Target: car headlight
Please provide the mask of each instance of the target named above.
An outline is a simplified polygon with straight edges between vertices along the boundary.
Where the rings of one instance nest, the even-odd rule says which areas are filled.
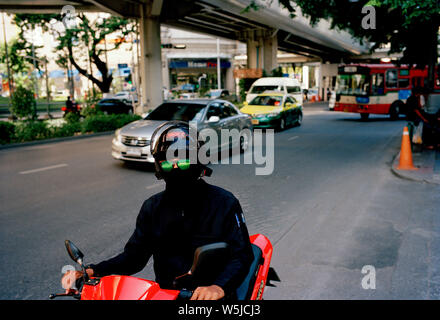
[[[117,129],[115,132],[115,138],[118,142],[122,142],[122,137],[120,133],[121,129]]]
[[[269,113],[265,115],[265,116],[269,118],[274,117],[280,116],[279,115],[279,113],[275,112],[277,113]]]

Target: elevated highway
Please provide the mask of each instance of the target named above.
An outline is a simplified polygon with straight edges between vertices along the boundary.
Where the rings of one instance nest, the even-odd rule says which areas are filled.
[[[367,44],[361,45],[346,32],[331,30],[329,22],[321,21],[315,26],[311,26],[308,19],[304,17],[298,8],[296,17],[292,19],[287,9],[281,7],[277,1],[256,1],[260,6],[259,10],[245,10],[251,2],[250,0],[202,0],[198,1],[182,0],[18,0],[12,1],[0,0],[0,10],[13,13],[61,13],[63,7],[67,5],[73,6],[76,11],[103,11],[116,15],[140,20],[141,58],[141,93],[143,109],[151,108],[159,104],[162,100],[160,24],[163,24],[191,31],[204,33],[224,38],[242,41],[247,44],[247,68],[252,69],[262,69],[269,71],[277,66],[276,56],[278,50],[290,52],[312,58],[317,58],[324,62],[337,63],[347,57],[366,54],[369,48]]]

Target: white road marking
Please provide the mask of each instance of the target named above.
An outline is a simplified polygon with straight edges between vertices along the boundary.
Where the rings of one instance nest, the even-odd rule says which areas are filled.
[[[27,174],[39,172],[48,170],[69,166],[66,164],[60,164],[56,165],[45,167],[35,169],[24,171],[19,172],[19,174]]]
[[[294,136],[289,138],[288,137],[288,141],[294,140],[295,139],[300,137],[298,136]]]

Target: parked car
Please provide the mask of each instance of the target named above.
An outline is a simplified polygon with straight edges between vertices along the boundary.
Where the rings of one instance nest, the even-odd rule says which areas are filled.
[[[118,99],[112,98],[108,98],[104,99],[101,99],[95,106],[96,109],[105,113],[106,114],[132,114],[133,112],[133,106],[129,105]]]
[[[197,94],[195,93],[190,92],[188,93],[183,93],[179,94],[179,99],[193,99],[197,98]]]
[[[252,123],[254,127],[265,128],[276,128],[280,130],[283,130],[291,125],[301,125],[303,116],[302,107],[293,96],[277,92],[272,93],[266,93],[258,95],[248,104],[246,102],[241,111],[252,116]]]
[[[220,89],[212,89],[214,90],[210,90],[208,94],[210,98],[222,98],[230,95],[228,90]]]
[[[220,138],[220,129],[237,129],[240,133],[239,137],[230,144],[218,145],[220,151],[226,148],[235,147],[239,147],[240,151],[244,151],[248,148],[249,137],[244,129],[252,130],[251,118],[247,115],[241,112],[236,106],[229,102],[224,100],[198,99],[193,100],[175,100],[165,102],[152,111],[143,119],[130,123],[119,129],[115,132],[115,136],[112,142],[112,155],[114,159],[126,161],[133,161],[154,163],[154,159],[151,155],[150,150],[150,143],[151,137],[155,129],[164,122],[172,120],[193,121],[197,122],[197,129],[200,131],[205,128],[209,128],[214,129]]]
[[[250,88],[246,96],[246,102],[250,103],[256,96],[265,92],[276,91],[282,94],[288,94],[294,97],[298,103],[302,105],[303,101],[303,96],[300,83],[297,79],[295,79],[284,77],[264,77],[266,78],[261,78],[255,81]]]
[[[133,100],[135,103],[138,102],[138,98],[136,93],[134,93],[127,91],[123,91],[116,93],[114,96],[114,98],[122,101],[127,104],[132,104]]]

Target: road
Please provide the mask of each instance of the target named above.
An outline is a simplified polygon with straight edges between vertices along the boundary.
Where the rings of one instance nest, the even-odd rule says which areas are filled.
[[[306,106],[303,126],[275,133],[275,164],[273,174],[264,176],[255,176],[255,165],[213,165],[214,173],[207,181],[234,192],[243,207],[250,233],[264,233],[274,244],[273,266],[282,280],[276,287],[267,287],[264,299],[440,299],[440,220],[438,212],[440,194],[438,186],[408,181],[394,176],[390,170],[390,165],[399,148],[404,121],[391,121],[384,117],[374,116],[364,123],[357,115],[325,111],[325,105]],[[98,262],[117,254],[123,247],[134,227],[136,217],[144,200],[165,187],[155,178],[151,167],[127,166],[112,159],[110,155],[111,135],[92,138],[1,150],[0,217],[0,299],[46,299],[49,293],[62,291],[59,282],[63,265],[72,264],[66,253],[63,240],[70,239],[85,252],[85,263]],[[376,273],[375,289],[362,289],[361,282],[365,275],[361,271],[365,265],[374,266]],[[152,263],[136,276],[152,278]]]

